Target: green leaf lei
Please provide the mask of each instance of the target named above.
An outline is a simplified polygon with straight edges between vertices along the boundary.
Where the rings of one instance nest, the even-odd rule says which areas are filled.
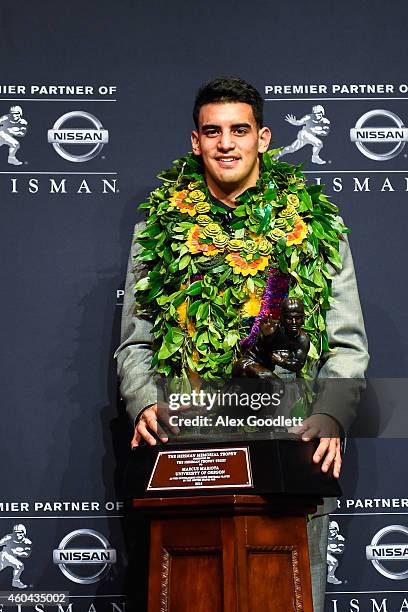
[[[263,154],[258,183],[238,197],[232,221],[227,220],[228,211],[213,200],[206,185],[200,161],[190,153],[161,174],[162,186],[154,190],[140,208],[149,210],[145,229],[135,237],[140,249],[136,259],[147,267],[149,273],[135,285],[136,312],[153,317],[153,366],[158,373],[185,378],[193,373],[205,380],[218,380],[230,377],[233,364],[240,354],[240,341],[248,335],[248,321],[259,313],[269,269],[274,268],[290,275],[289,296],[300,298],[304,302],[306,316],[304,328],[311,340],[311,347],[302,375],[312,377],[321,353],[329,350],[325,317],[330,306],[332,277],[327,264],[340,270],[339,238],[347,229],[337,218],[338,208],[322,193],[320,185],[307,185],[300,167],[272,160],[275,150]]]

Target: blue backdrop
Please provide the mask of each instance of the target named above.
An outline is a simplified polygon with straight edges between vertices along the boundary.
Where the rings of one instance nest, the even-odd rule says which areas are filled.
[[[10,107],[20,106],[28,131],[15,137],[20,145],[15,157],[21,165],[9,161],[9,143],[0,132],[0,186],[2,217],[0,228],[3,344],[0,515],[0,539],[22,523],[32,545],[20,580],[38,590],[70,590],[71,611],[124,612],[127,553],[124,540],[118,484],[128,453],[130,429],[118,399],[113,351],[118,344],[122,289],[133,226],[138,217],[136,206],[156,184],[154,175],[188,150],[193,96],[201,82],[220,74],[237,74],[256,85],[265,97],[265,118],[277,147],[292,143],[300,130],[284,120],[288,113],[302,118],[320,103],[330,121],[330,132],[322,140],[321,165],[312,162],[309,144],[284,159],[303,164],[310,180],[319,180],[338,204],[346,223],[352,228],[351,241],[370,346],[370,377],[404,378],[408,351],[407,287],[405,282],[408,172],[403,127],[408,118],[408,80],[404,64],[408,6],[401,0],[388,4],[376,0],[330,4],[317,0],[312,5],[298,0],[288,4],[265,1],[197,2],[92,2],[45,0],[35,3],[3,1],[0,8],[2,75],[0,85],[0,116],[11,115]],[[399,440],[351,440],[343,480],[344,495],[336,520],[345,544],[335,572],[338,584],[328,583],[327,610],[338,612],[353,610],[403,611],[408,577],[394,577],[405,569],[403,560],[384,560],[385,574],[366,557],[366,548],[381,529],[391,527],[382,543],[404,543],[408,537],[393,527],[408,525],[405,485],[406,442]],[[71,547],[110,548],[116,551],[107,564],[80,566],[73,577],[52,559],[66,535],[72,537]],[[94,144],[52,146],[48,132],[68,112],[59,129],[105,130],[105,142],[87,162],[74,161],[77,156],[93,151]],[[350,131],[367,111],[376,111],[363,125],[385,129],[386,142],[365,142],[366,150],[351,140]],[[0,591],[11,589],[12,571],[9,566],[0,571]],[[403,131],[391,143],[389,131],[397,126]],[[102,573],[97,582],[85,583],[96,570]],[[386,156],[400,142],[395,157]]]

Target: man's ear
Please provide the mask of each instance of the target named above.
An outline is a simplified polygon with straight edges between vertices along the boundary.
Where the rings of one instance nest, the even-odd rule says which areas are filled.
[[[268,127],[264,127],[259,130],[258,135],[258,152],[261,153],[265,153],[268,149],[270,142],[272,136],[271,131]]]
[[[193,153],[196,155],[201,155],[201,149],[200,145],[198,132],[195,130],[193,130],[191,135],[192,149]]]

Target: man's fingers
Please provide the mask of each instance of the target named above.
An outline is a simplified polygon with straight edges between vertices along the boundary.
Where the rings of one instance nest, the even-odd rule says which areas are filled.
[[[328,438],[322,438],[313,456],[313,460],[315,463],[319,463],[324,455],[325,455],[330,445],[330,439]]]
[[[131,448],[133,448],[138,447],[141,437],[136,428],[134,434],[134,435],[131,441]]]
[[[290,428],[288,428],[288,432],[290,433],[299,434],[299,435],[304,433],[308,430],[310,426],[307,422],[304,422],[300,425],[294,426]]]
[[[149,432],[144,421],[140,420],[137,426],[137,430],[141,436],[148,444],[153,446],[156,445],[157,441],[156,440]]]
[[[150,414],[143,417],[142,415],[141,422],[142,422],[146,423],[145,424],[149,429],[155,433],[157,433],[158,427],[158,421],[155,415],[150,415]]]
[[[163,417],[162,416],[161,421],[166,428],[175,436],[176,436],[180,433],[180,429],[175,425],[171,425],[170,422],[170,417]]]
[[[156,434],[162,441],[166,442],[168,439],[168,437],[160,426],[160,425],[155,415],[149,414],[144,417],[142,416],[141,420],[142,424],[144,422],[150,430]]]
[[[290,433],[294,433],[302,436],[302,441],[309,441],[318,434],[319,430],[317,427],[305,421],[302,425],[293,427],[287,430]]]
[[[131,441],[131,448],[138,447],[142,438],[150,445],[156,445],[157,441],[155,437],[150,432],[154,432],[159,437],[161,441],[166,442],[168,441],[168,436],[158,422],[154,413],[150,411],[142,415],[135,429],[134,435]]]
[[[333,476],[336,478],[339,478],[341,469],[342,462],[340,448],[340,442],[337,447],[337,450],[334,462]]]
[[[339,439],[332,439],[330,445],[330,449],[324,462],[322,468],[325,472],[329,470],[332,465],[333,467],[333,476],[336,472],[336,478],[338,478],[340,474],[341,460],[340,447],[340,443]]]
[[[323,472],[327,472],[332,464],[336,456],[337,450],[336,444],[336,440],[335,439],[331,439],[329,445],[326,455],[322,464],[322,470]]]
[[[166,442],[168,441],[168,436],[159,425],[158,420],[158,408],[157,403],[146,408],[142,413],[136,426],[134,435],[130,445],[133,448],[138,446],[142,438],[150,445],[156,445],[157,441],[155,437],[150,433],[153,432],[159,437],[161,441]]]
[[[303,441],[307,442],[316,437],[318,437],[319,432],[319,428],[315,426],[308,426],[308,427],[305,431],[302,436],[302,441]]]
[[[339,434],[337,422],[327,415],[321,414],[315,414],[307,418],[303,423],[298,430],[298,433],[303,433],[302,440],[304,441],[308,441],[315,437],[320,438],[337,438]]]
[[[337,478],[339,477],[342,463],[340,447],[340,438],[322,438],[319,445],[314,454],[313,459],[314,463],[319,463],[324,458],[321,468],[323,472],[327,472],[333,463],[333,476]]]
[[[288,433],[296,434],[300,434],[304,432],[306,428],[302,425],[303,426],[295,426],[288,428]]]
[[[342,463],[340,447],[340,439],[338,436],[338,425],[336,421],[327,415],[316,414],[309,417],[304,421],[300,427],[291,429],[302,435],[302,441],[308,442],[314,438],[320,438],[319,444],[313,455],[313,461],[315,464],[322,462],[321,468],[323,472],[327,472],[333,464],[333,476],[339,478]]]
[[[184,410],[178,409],[175,411],[171,410],[170,412],[168,405],[159,405],[158,410],[158,418],[161,423],[175,435],[179,434],[179,427],[170,424],[170,418],[175,415],[179,412],[184,412]]]
[[[168,440],[168,436],[164,429],[163,428],[160,423],[157,423],[157,432],[156,432],[162,442],[167,442]]]

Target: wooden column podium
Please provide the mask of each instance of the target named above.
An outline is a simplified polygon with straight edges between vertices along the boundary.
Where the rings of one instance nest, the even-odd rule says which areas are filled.
[[[323,496],[340,494],[337,483],[310,461],[316,446],[289,440],[271,439],[240,442],[211,443],[139,448],[133,456],[126,478],[128,490],[133,490],[133,511],[145,511],[151,520],[148,612],[313,612],[306,524],[306,516],[313,512]],[[247,472],[242,471],[246,462]]]

